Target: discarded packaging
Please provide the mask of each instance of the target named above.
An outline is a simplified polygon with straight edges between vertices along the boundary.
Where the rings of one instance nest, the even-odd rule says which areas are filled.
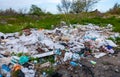
[[[98,58],[105,56],[107,54],[105,53],[94,53],[95,56],[93,57]]]
[[[30,59],[26,56],[21,56],[19,60],[19,62],[21,65],[27,63],[29,60]]]
[[[13,71],[16,71],[21,70],[22,67],[20,66],[22,65],[16,64],[13,66]]]

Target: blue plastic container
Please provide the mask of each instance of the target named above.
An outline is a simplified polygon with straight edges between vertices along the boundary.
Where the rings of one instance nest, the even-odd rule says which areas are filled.
[[[77,65],[79,64],[73,61],[71,61],[70,64],[71,65],[75,67],[75,66],[79,66]]]

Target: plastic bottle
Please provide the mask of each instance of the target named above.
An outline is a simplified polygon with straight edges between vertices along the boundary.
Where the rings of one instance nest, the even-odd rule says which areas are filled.
[[[4,77],[1,75],[0,73],[0,77]]]

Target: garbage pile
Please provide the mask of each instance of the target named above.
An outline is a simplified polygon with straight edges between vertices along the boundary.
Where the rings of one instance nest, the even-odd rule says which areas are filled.
[[[68,61],[74,61],[82,59],[80,58],[85,58],[90,55],[96,57],[94,58],[99,58],[109,53],[112,54],[114,53],[114,47],[118,47],[117,46],[112,40],[109,39],[111,38],[115,39],[115,38],[119,37],[119,33],[112,32],[113,27],[109,23],[107,27],[100,27],[92,24],[84,25],[78,25],[74,24],[76,25],[64,26],[60,27],[62,28],[55,28],[54,30],[36,29],[25,29],[21,32],[12,33],[8,33],[4,34],[5,33],[0,33],[0,64],[1,68],[0,77],[2,77],[2,75],[6,77],[9,77],[13,74],[11,73],[17,72],[18,76],[16,77],[34,77],[36,72],[35,67],[34,69],[34,64],[39,63],[38,61],[31,62],[31,61],[30,57],[42,59],[41,58],[48,56],[54,55],[55,56],[54,58],[56,65]],[[13,54],[23,53],[24,54],[18,57]],[[91,61],[91,63],[96,64],[94,61]],[[27,53],[28,55],[27,57],[24,53]],[[49,66],[50,64],[51,63],[46,64]],[[43,65],[42,67],[47,67]]]

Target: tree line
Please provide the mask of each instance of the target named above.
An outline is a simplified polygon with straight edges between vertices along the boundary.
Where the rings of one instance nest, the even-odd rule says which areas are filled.
[[[70,13],[74,14],[77,14],[83,12],[87,12],[91,11],[95,4],[99,2],[101,0],[61,0],[61,2],[56,6],[60,14],[62,13],[63,14],[72,14]],[[50,12],[46,12],[42,9],[36,5],[31,5],[30,9],[29,10],[26,14],[33,15],[39,15],[37,16],[47,14],[52,14]],[[23,15],[26,13],[23,13],[27,10],[23,9],[20,9],[19,12],[16,12],[14,9],[10,8],[5,10],[3,11],[4,10],[0,10],[0,15]],[[114,14],[120,14],[120,4],[116,3],[112,8],[107,11],[107,13]]]

